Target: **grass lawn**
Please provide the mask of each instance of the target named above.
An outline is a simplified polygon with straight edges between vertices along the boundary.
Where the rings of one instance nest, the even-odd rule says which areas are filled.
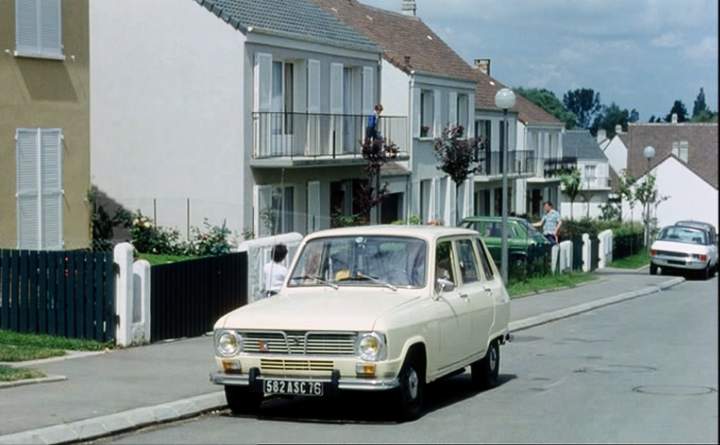
[[[637,269],[644,266],[648,265],[650,262],[650,257],[648,251],[644,250],[634,255],[613,261],[609,266],[614,268],[633,269]]]
[[[8,382],[28,379],[45,377],[45,374],[40,371],[32,369],[18,368],[13,368],[5,366],[0,365],[0,382]]]
[[[184,261],[201,258],[201,257],[190,256],[168,255],[159,255],[143,253],[139,253],[137,259],[143,259],[148,261],[151,265],[158,265],[174,263]]]
[[[514,298],[545,290],[560,288],[570,288],[582,283],[594,280],[598,277],[589,273],[568,273],[562,274],[531,278],[526,281],[519,281],[511,282],[507,288],[511,298]]]
[[[26,334],[3,330],[0,330],[0,361],[12,362],[41,359],[65,355],[65,350],[92,351],[100,351],[111,345],[90,340],[74,339],[44,335]]]

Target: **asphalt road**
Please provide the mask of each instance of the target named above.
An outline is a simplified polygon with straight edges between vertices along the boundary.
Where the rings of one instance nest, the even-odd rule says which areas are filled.
[[[361,396],[323,403],[312,401],[274,401],[266,404],[258,417],[234,417],[222,412],[104,440],[122,443],[150,443],[385,442],[654,442],[673,443],[718,442],[718,283],[716,278],[707,282],[690,281],[665,292],[640,298],[518,333],[514,341],[501,350],[501,385],[495,389],[478,393],[469,392],[469,377],[467,373],[430,386],[428,412],[416,422],[398,424],[384,420],[383,399]]]

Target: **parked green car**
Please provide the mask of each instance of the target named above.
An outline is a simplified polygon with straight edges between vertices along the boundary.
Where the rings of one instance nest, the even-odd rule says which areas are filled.
[[[521,218],[513,217],[508,217],[508,245],[510,264],[518,262],[524,262],[526,259],[528,247],[532,245],[542,245],[549,244],[549,241],[526,220]],[[478,231],[481,237],[489,250],[495,262],[499,265],[501,256],[501,243],[502,217],[478,216],[465,218],[462,222],[460,226]]]

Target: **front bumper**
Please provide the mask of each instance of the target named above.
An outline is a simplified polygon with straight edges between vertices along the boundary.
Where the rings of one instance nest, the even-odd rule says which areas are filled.
[[[700,261],[700,260],[688,257],[675,257],[656,255],[651,258],[651,263],[657,266],[662,267],[691,270],[701,270],[707,267],[707,261]]]
[[[397,378],[383,379],[343,378],[335,371],[331,377],[310,377],[306,378],[298,377],[281,377],[270,375],[266,378],[281,379],[287,381],[306,381],[321,382],[330,385],[332,388],[340,390],[371,391],[383,391],[395,389],[399,386],[399,382]],[[210,373],[210,381],[216,385],[246,386],[252,388],[262,388],[261,384],[263,377],[257,368],[252,368],[249,374],[230,374],[218,371]]]

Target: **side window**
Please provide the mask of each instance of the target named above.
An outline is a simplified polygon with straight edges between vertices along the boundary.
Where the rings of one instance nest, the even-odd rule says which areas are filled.
[[[489,261],[492,261],[488,257],[485,250],[483,245],[480,240],[476,238],[475,241],[477,249],[479,253],[480,260],[483,271],[487,280],[493,280],[494,276],[491,265],[490,265]]]
[[[436,268],[435,279],[443,278],[447,279],[457,285],[454,274],[452,263],[452,243],[449,241],[444,241],[439,243],[438,244],[436,250]]]
[[[469,284],[479,281],[479,272],[475,255],[471,240],[469,239],[465,239],[457,241],[457,248],[460,268],[463,284]]]

